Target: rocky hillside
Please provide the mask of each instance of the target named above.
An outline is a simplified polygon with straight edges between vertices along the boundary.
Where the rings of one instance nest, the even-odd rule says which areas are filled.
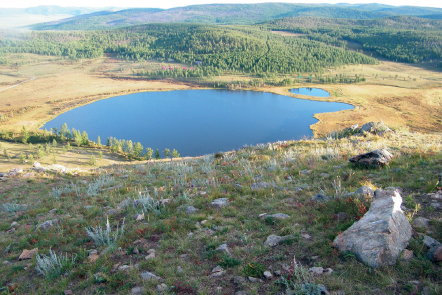
[[[357,126],[335,133],[327,138],[263,144],[194,159],[157,162],[152,161],[102,167],[91,172],[49,169],[35,163],[34,169],[17,169],[2,174],[0,191],[1,203],[0,267],[1,277],[0,294],[292,294],[440,294],[442,287],[442,225],[440,179],[442,170],[441,135],[411,133],[405,130],[390,130],[381,124],[368,124],[361,128]]]

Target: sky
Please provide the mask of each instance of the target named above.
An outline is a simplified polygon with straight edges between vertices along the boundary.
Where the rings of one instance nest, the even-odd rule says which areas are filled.
[[[180,7],[197,4],[228,3],[254,3],[273,2],[296,3],[328,3],[332,4],[339,3],[379,3],[397,6],[415,6],[442,7],[442,1],[438,0],[422,0],[418,1],[414,0],[360,0],[343,0],[339,1],[327,0],[301,0],[297,1],[285,0],[241,0],[237,1],[233,0],[164,0],[160,1],[138,0],[64,0],[15,0],[13,1],[1,1],[0,7],[7,8],[20,8],[33,7],[41,5],[75,6],[78,7],[136,7],[165,8]]]

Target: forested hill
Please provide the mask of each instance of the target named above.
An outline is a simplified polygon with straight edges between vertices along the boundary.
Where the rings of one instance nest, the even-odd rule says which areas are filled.
[[[319,41],[331,45],[342,47],[348,47],[349,41],[360,45],[360,49],[373,52],[378,55],[394,61],[413,63],[429,63],[442,68],[442,20],[431,19],[403,16],[397,16],[380,19],[368,20],[362,20],[340,19],[304,17],[303,18],[295,17],[271,21],[265,24],[260,24],[260,28],[266,28],[270,30],[285,31],[302,34],[302,38]]]
[[[220,4],[196,5],[163,10],[159,9],[137,8],[111,12],[83,15],[59,21],[33,25],[31,29],[40,30],[87,30],[117,28],[149,23],[181,22],[212,24],[253,24],[286,17],[303,16],[357,19],[374,19],[397,15],[431,15],[442,14],[442,9],[438,8],[414,7],[399,7],[376,4],[353,5],[341,4],[332,5],[326,4],[299,4],[277,3],[264,3],[260,4]]]
[[[374,59],[359,53],[330,46],[314,41],[280,36],[248,26],[241,27],[217,26],[193,24],[152,24],[140,26],[106,31],[60,32],[37,32],[0,39],[0,55],[8,53],[31,53],[55,56],[64,56],[72,59],[98,57],[106,53],[111,53],[123,59],[140,61],[151,60],[166,61],[173,60],[189,67],[196,66],[191,72],[181,67],[169,70],[158,68],[158,73],[149,73],[149,77],[155,77],[159,75],[193,75],[197,77],[219,75],[226,73],[246,73],[255,74],[259,76],[273,74],[295,74],[299,72],[323,72],[328,67],[352,64],[372,64],[376,62]]]

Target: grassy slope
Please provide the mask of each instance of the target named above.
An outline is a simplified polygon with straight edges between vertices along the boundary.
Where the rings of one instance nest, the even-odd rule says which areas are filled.
[[[311,196],[322,190],[332,197],[352,192],[362,185],[384,188],[401,186],[407,215],[411,218],[423,216],[432,220],[428,232],[434,238],[442,240],[441,212],[433,210],[429,203],[433,200],[426,193],[437,190],[441,158],[441,135],[423,135],[396,129],[396,133],[383,136],[371,135],[333,140],[304,140],[281,145],[251,147],[227,154],[217,160],[209,156],[202,159],[193,159],[182,162],[154,162],[103,167],[92,173],[65,176],[40,173],[33,178],[13,177],[2,183],[0,190],[2,205],[6,203],[27,204],[26,210],[1,213],[0,247],[4,263],[0,265],[1,280],[0,287],[8,285],[18,293],[57,294],[69,289],[75,294],[127,294],[134,286],[143,286],[148,294],[154,294],[157,282],[142,282],[140,272],[148,271],[163,277],[162,282],[174,287],[175,294],[232,294],[240,289],[255,294],[276,294],[281,290],[276,277],[261,283],[246,282],[241,288],[233,283],[232,277],[248,275],[259,277],[262,270],[281,271],[285,277],[291,272],[294,255],[304,268],[319,266],[335,270],[330,276],[308,277],[309,281],[324,285],[332,292],[340,290],[350,294],[416,294],[427,288],[429,294],[441,294],[442,265],[432,263],[426,259],[421,235],[426,229],[418,229],[408,248],[416,253],[412,261],[378,269],[371,269],[363,265],[350,255],[339,254],[330,244],[336,234],[346,229],[369,208],[369,202],[337,197],[326,204],[311,203]],[[137,199],[147,191],[155,200],[170,199],[171,203],[160,207],[157,212],[129,206],[110,216],[112,231],[125,220],[124,234],[116,243],[121,249],[104,252],[106,246],[96,246],[86,234],[85,226],[105,226],[108,209],[117,207],[126,198]],[[78,254],[75,264],[66,274],[54,279],[45,278],[35,270],[36,260],[17,261],[23,249],[39,248],[39,254],[48,254],[50,248],[57,253]],[[390,165],[382,169],[369,170],[352,167],[347,161],[350,156],[386,146],[395,155]],[[113,179],[98,195],[88,196],[86,187],[104,175]],[[270,234],[295,236],[293,240],[274,248],[263,247],[263,243]],[[220,210],[209,207],[210,201],[220,197],[228,198],[232,204],[228,207]],[[263,213],[284,213],[290,216],[286,221],[264,220],[257,216]],[[260,180],[280,186],[252,192],[249,185]],[[55,218],[60,219],[59,225],[46,230],[35,230],[38,223]],[[214,249],[225,241],[235,259],[228,259]],[[209,278],[212,268],[221,264],[228,270],[221,277]],[[97,249],[100,257],[95,263],[88,262],[87,251]],[[178,208],[190,205],[200,210],[189,216]],[[148,262],[144,258],[148,249],[156,249],[156,257]],[[79,188],[78,194],[64,189],[72,183]],[[144,211],[145,220],[135,221],[133,215]],[[116,271],[118,265],[129,265],[130,272]],[[13,221],[20,223],[15,231],[6,232]],[[52,191],[56,186],[65,193],[57,198]],[[94,273],[105,272],[105,279],[94,279]],[[336,218],[341,211],[347,214],[346,220]],[[119,189],[107,190],[108,186],[122,185]],[[419,280],[419,285],[411,284],[411,280]],[[133,254],[134,246],[139,250],[139,254]],[[307,168],[310,172],[306,174],[299,173]],[[177,272],[177,266],[182,268],[184,272]]]

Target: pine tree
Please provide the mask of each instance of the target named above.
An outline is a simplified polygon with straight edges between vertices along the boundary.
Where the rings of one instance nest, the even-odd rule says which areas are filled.
[[[148,148],[146,148],[146,154],[145,156],[147,160],[151,160],[152,159],[153,151],[150,147]]]
[[[85,145],[89,145],[88,133],[87,135],[86,131],[83,131],[82,135],[81,136],[82,140],[82,144]]]
[[[57,147],[57,142],[55,138],[54,137],[52,144],[53,147]]]
[[[171,156],[170,149],[168,149],[166,148],[163,152],[164,156],[167,158],[169,158]]]
[[[181,157],[180,156],[180,155],[177,151],[176,149],[173,149],[172,153],[172,157],[175,158]]]
[[[99,135],[97,138],[97,144],[100,148],[101,146],[101,140]]]
[[[156,149],[155,154],[155,159],[160,159],[161,157],[158,149]]]
[[[136,157],[141,157],[142,153],[143,153],[143,149],[144,149],[140,142],[137,142],[134,148],[134,152],[133,152]]]

